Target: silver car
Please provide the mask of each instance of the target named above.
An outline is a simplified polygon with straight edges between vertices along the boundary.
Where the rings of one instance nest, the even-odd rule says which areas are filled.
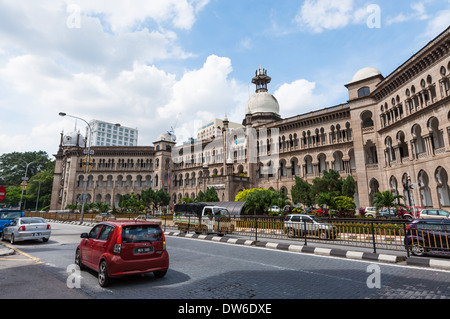
[[[11,244],[19,241],[32,240],[38,240],[42,239],[44,243],[49,240],[51,233],[51,226],[43,218],[37,217],[23,217],[15,219],[4,228],[0,238],[3,240],[10,240]]]

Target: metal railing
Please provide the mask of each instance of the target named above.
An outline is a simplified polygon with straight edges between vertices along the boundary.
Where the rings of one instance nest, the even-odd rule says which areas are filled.
[[[359,247],[372,249],[375,254],[378,249],[389,250],[406,251],[409,257],[410,252],[417,254],[428,251],[435,251],[450,253],[450,229],[407,229],[409,221],[401,219],[383,219],[361,218],[353,219],[331,218],[315,218],[321,224],[313,224],[305,222],[293,223],[285,222],[283,217],[259,216],[231,216],[229,222],[218,223],[214,233],[230,234],[230,221],[232,230],[231,235],[247,237],[256,240],[263,238],[297,241],[303,245],[311,243],[322,243],[345,246]],[[158,221],[164,229],[177,229],[183,231],[192,232],[198,230],[195,226],[199,222],[189,220],[181,229],[172,222],[172,214],[162,216],[149,216],[149,219]],[[80,218],[79,214],[69,213],[26,213],[26,216],[39,216],[49,220],[76,221]],[[143,214],[127,214],[115,214],[116,219],[142,219]],[[84,221],[94,223],[99,222],[98,214],[85,214]],[[228,229],[221,229],[222,225]],[[326,229],[323,225],[330,225]]]

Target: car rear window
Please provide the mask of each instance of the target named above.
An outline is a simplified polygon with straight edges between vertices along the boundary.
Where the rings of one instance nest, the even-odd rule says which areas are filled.
[[[41,223],[45,223],[45,220],[42,218],[22,218],[21,221],[22,224],[28,224]]]
[[[122,243],[134,243],[147,241],[151,242],[158,241],[163,241],[163,236],[162,231],[159,225],[134,225],[130,226],[124,226],[122,230]]]

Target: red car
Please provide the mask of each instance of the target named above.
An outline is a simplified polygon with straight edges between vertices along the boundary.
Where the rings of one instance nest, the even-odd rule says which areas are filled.
[[[81,234],[82,239],[76,250],[75,261],[78,266],[82,269],[86,266],[98,272],[98,281],[100,286],[104,287],[110,284],[112,278],[119,278],[126,275],[141,274],[152,272],[156,278],[160,278],[165,275],[169,267],[169,257],[166,247],[165,237],[158,223],[142,221],[106,221],[98,224],[92,228],[90,232]]]

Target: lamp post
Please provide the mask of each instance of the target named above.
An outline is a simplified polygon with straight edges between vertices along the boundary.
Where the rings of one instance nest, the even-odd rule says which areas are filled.
[[[38,208],[38,206],[40,191],[41,181],[36,181],[39,183],[38,190],[37,199],[35,209],[36,212]]]
[[[409,200],[410,201],[410,205],[412,208],[414,217],[416,215],[415,208],[414,199],[413,190],[412,192],[413,186],[411,182],[411,178],[409,174],[407,174],[407,188]]]
[[[82,224],[83,223],[84,211],[85,204],[87,195],[86,194],[87,183],[88,183],[87,179],[89,167],[91,152],[90,148],[91,146],[91,138],[92,130],[90,125],[87,121],[82,118],[67,114],[63,112],[60,112],[59,115],[63,117],[66,116],[81,120],[85,122],[88,128],[89,132],[89,136],[87,137],[86,138],[87,142],[87,146],[86,163],[84,173],[84,180],[82,198],[82,204],[80,216],[80,224]]]

